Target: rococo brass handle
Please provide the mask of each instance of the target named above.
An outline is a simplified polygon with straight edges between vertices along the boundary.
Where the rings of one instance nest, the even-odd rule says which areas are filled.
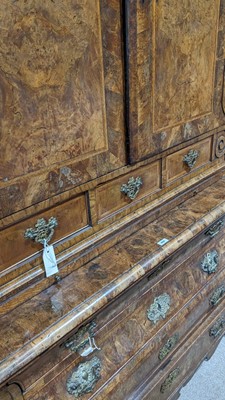
[[[223,220],[219,220],[206,231],[205,234],[211,237],[212,238],[217,235],[220,231],[224,224],[224,221]]]
[[[199,151],[191,149],[183,158],[183,162],[191,169],[195,164],[200,153],[199,152]]]
[[[170,373],[166,379],[162,384],[160,390],[161,393],[163,393],[169,389],[173,383],[176,378],[177,378],[180,373],[180,369],[178,368],[175,369]]]
[[[121,187],[120,191],[125,194],[132,200],[134,200],[139,192],[141,187],[143,184],[142,178],[141,177],[137,177],[136,179],[133,177],[129,178],[129,179],[127,184],[122,184]]]
[[[154,324],[158,322],[160,319],[164,319],[165,318],[168,311],[169,311],[170,307],[171,300],[169,295],[166,293],[163,294],[155,298],[153,303],[152,303],[150,307],[147,311],[147,315],[148,319],[154,323]]]
[[[210,305],[213,306],[217,305],[222,298],[225,292],[225,285],[221,285],[223,286],[218,287],[213,293],[209,300]]]
[[[225,325],[225,321],[223,319],[219,318],[214,325],[210,328],[209,332],[209,336],[211,336],[215,338],[222,332],[223,328]]]
[[[67,392],[77,398],[83,395],[91,392],[94,388],[96,384],[101,377],[101,370],[102,366],[99,358],[95,357],[90,360],[86,362],[78,364],[78,365],[67,380],[66,384]]]
[[[179,334],[177,333],[176,333],[171,337],[169,338],[165,344],[159,351],[159,352],[158,356],[159,360],[163,360],[172,350],[176,345],[178,342],[179,338]]]
[[[45,244],[46,244],[50,241],[53,236],[54,232],[54,228],[57,227],[58,223],[56,218],[54,217],[50,217],[50,218],[47,222],[44,218],[38,219],[34,227],[35,228],[29,228],[25,230],[24,237],[30,239],[31,239],[38,243]]]
[[[96,322],[92,322],[82,327],[72,336],[64,342],[64,346],[74,352],[78,352],[82,357],[85,357],[92,353],[96,350],[101,350],[97,346],[94,339],[94,329],[96,326]]]
[[[216,272],[218,266],[219,260],[219,255],[217,251],[216,250],[212,250],[204,255],[203,259],[201,262],[201,266],[202,270],[210,275],[211,274],[215,272]]]

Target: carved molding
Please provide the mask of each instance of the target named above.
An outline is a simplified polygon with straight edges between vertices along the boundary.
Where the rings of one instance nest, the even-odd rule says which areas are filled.
[[[20,387],[18,384],[14,383],[4,387],[1,389],[0,390],[0,399],[3,400],[23,400],[24,398]]]
[[[223,157],[225,154],[225,134],[223,134],[219,136],[218,137],[216,141],[215,150],[215,156],[218,158]]]

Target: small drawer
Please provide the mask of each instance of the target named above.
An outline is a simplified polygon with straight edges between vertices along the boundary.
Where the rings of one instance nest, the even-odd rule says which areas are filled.
[[[164,175],[165,183],[168,184],[177,179],[182,177],[199,168],[205,165],[210,162],[211,156],[211,144],[212,140],[210,136],[209,138],[194,144],[181,150],[174,153],[166,157],[165,164]]]
[[[140,168],[132,172],[100,186],[96,190],[96,200],[97,216],[98,220],[105,218],[126,207],[127,207],[160,189],[160,162],[158,161],[154,163]]]
[[[88,224],[88,214],[85,193],[79,196],[63,203],[39,214],[22,221],[11,227],[7,228],[0,233],[0,246],[1,250],[0,261],[0,269],[1,271],[31,255],[42,249],[42,245],[31,240],[26,239],[24,235],[27,228],[33,228],[37,222],[37,220],[43,218],[47,221],[52,217],[56,217],[58,224],[54,231],[54,235],[52,238],[51,243],[61,239],[87,226]]]

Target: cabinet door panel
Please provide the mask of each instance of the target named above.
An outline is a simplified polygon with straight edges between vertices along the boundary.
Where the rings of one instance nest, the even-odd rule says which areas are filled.
[[[193,2],[186,0],[181,2],[177,0],[148,0],[146,1],[130,1],[127,5],[128,51],[129,84],[130,98],[129,110],[130,130],[130,148],[131,160],[135,161],[160,152],[189,139],[193,138],[219,126],[225,122],[221,101],[223,86],[224,65],[221,55],[222,51],[220,21],[220,12],[222,17],[219,0],[201,0]],[[218,32],[220,30],[220,42],[217,52]]]
[[[1,4],[0,17],[1,32],[0,41],[0,111],[1,115],[0,180],[0,196],[3,205],[7,204],[2,211],[3,216],[43,200],[53,195],[90,180],[125,164],[124,143],[123,98],[123,79],[121,45],[121,26],[120,3],[109,0],[63,0],[49,1],[39,0],[10,2],[3,0]]]

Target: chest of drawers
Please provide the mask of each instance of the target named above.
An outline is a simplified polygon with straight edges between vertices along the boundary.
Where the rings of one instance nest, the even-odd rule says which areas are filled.
[[[225,181],[223,177],[193,197],[182,202],[162,216],[136,230],[74,273],[15,309],[1,318],[5,340],[1,349],[7,355],[10,347],[11,354],[3,359],[1,373],[10,385],[20,386],[22,399],[44,400],[81,398],[86,399],[167,399],[177,395],[179,389],[203,360],[215,347],[225,328],[224,312],[225,288],[225,240],[224,231],[225,208],[223,197]],[[9,326],[14,335],[9,337]],[[163,237],[165,244],[160,244]]]

